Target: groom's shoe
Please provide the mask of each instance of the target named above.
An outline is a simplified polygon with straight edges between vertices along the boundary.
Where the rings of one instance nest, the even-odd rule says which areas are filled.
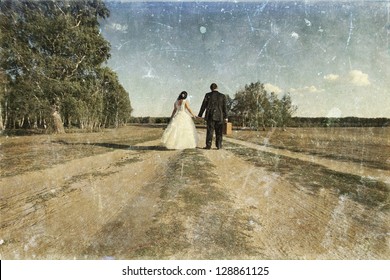
[[[212,148],[207,146],[202,149],[205,149],[210,150]]]

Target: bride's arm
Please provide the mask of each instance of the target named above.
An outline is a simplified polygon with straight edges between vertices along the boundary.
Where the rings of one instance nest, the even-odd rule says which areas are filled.
[[[171,117],[172,119],[175,114],[177,109],[176,108],[176,102],[174,105],[174,108],[171,115]]]
[[[185,108],[189,111],[192,116],[192,117],[196,117],[196,116],[192,111],[188,104],[188,102],[185,102]]]

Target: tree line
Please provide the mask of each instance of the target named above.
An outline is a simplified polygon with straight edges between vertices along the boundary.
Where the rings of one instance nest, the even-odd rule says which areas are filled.
[[[227,110],[229,122],[232,122],[235,127],[241,127],[253,129],[266,129],[266,127],[284,127],[288,126],[297,107],[292,104],[292,100],[289,94],[285,94],[279,98],[277,94],[273,92],[269,93],[265,90],[264,84],[258,81],[259,82],[247,84],[243,89],[236,92],[233,98],[227,95]],[[148,124],[146,123],[161,124],[168,123],[170,119],[169,117],[157,117],[153,118],[148,116],[149,117],[132,117],[129,121],[133,123]],[[201,124],[203,122],[195,120],[196,124]]]
[[[63,131],[63,127],[76,127],[93,129],[102,127],[117,126],[127,122],[131,115],[132,109],[128,93],[121,85],[115,72],[104,65],[110,57],[110,43],[100,34],[99,20],[109,18],[109,11],[102,0],[64,0],[28,1],[0,0],[0,129],[7,128],[11,129],[20,128],[40,128],[53,129],[59,132]]]
[[[268,93],[261,82],[247,84],[243,89],[236,92],[233,98],[227,95],[228,115],[229,120],[236,129],[244,128],[257,130],[275,127],[346,127],[386,127],[390,126],[390,118],[370,118],[348,117],[337,118],[327,117],[292,117],[298,107],[292,104],[292,100],[289,94],[285,94],[279,98],[274,92]],[[167,124],[171,117],[148,117],[132,117],[128,122],[140,124]],[[204,125],[204,121],[194,120],[197,125]]]
[[[305,117],[292,117],[289,123],[289,127],[386,127],[390,126],[390,119],[386,118],[369,118],[349,117],[335,118],[329,117],[317,117],[313,118]]]

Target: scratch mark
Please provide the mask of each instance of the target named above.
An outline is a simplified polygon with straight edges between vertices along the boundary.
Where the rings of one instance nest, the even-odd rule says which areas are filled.
[[[317,45],[325,54],[327,52],[325,48],[323,47],[322,46],[322,45],[317,42],[313,44]]]
[[[257,9],[254,15],[256,16],[263,12],[263,11],[268,4],[269,2],[269,0],[267,0],[261,7]]]
[[[126,41],[125,43],[119,43],[117,46],[117,50],[120,50],[124,45],[125,47],[125,45],[130,43],[130,41]]]
[[[165,27],[169,29],[174,29],[172,26],[158,22],[153,21],[151,22],[161,26]]]
[[[148,78],[150,78],[153,79],[158,77],[151,73],[155,72],[154,71],[154,68],[152,66],[149,61],[146,61],[146,62],[148,65],[149,66],[147,70],[147,74],[143,75],[142,77],[143,79]]]
[[[272,39],[273,38],[269,38],[263,46],[258,55],[258,57],[261,56],[264,51],[267,47],[267,46]]]
[[[387,26],[386,24],[387,28],[387,48],[390,55],[390,46],[389,42],[390,28],[390,3],[388,3],[387,6]]]
[[[349,33],[346,45],[346,50],[350,44],[351,39],[353,32],[354,27],[353,24],[353,16],[351,12],[350,17],[350,24]]]
[[[226,14],[226,13],[232,15],[233,15],[233,13],[234,9],[230,10],[231,11],[225,10],[223,7],[221,10],[221,13]]]
[[[246,12],[247,14],[248,22],[250,26],[252,32],[254,32],[254,28],[251,21],[248,11]]]
[[[352,67],[351,59],[350,56],[348,57],[349,61],[350,70],[354,69]]]

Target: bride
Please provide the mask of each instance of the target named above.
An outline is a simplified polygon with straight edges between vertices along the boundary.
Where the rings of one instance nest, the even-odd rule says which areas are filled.
[[[172,113],[170,122],[169,123],[163,134],[161,141],[164,146],[169,149],[181,149],[196,148],[198,141],[198,137],[197,133],[192,117],[197,118],[190,108],[186,99],[187,97],[187,91],[182,91],[178,97],[174,104],[174,108]]]

